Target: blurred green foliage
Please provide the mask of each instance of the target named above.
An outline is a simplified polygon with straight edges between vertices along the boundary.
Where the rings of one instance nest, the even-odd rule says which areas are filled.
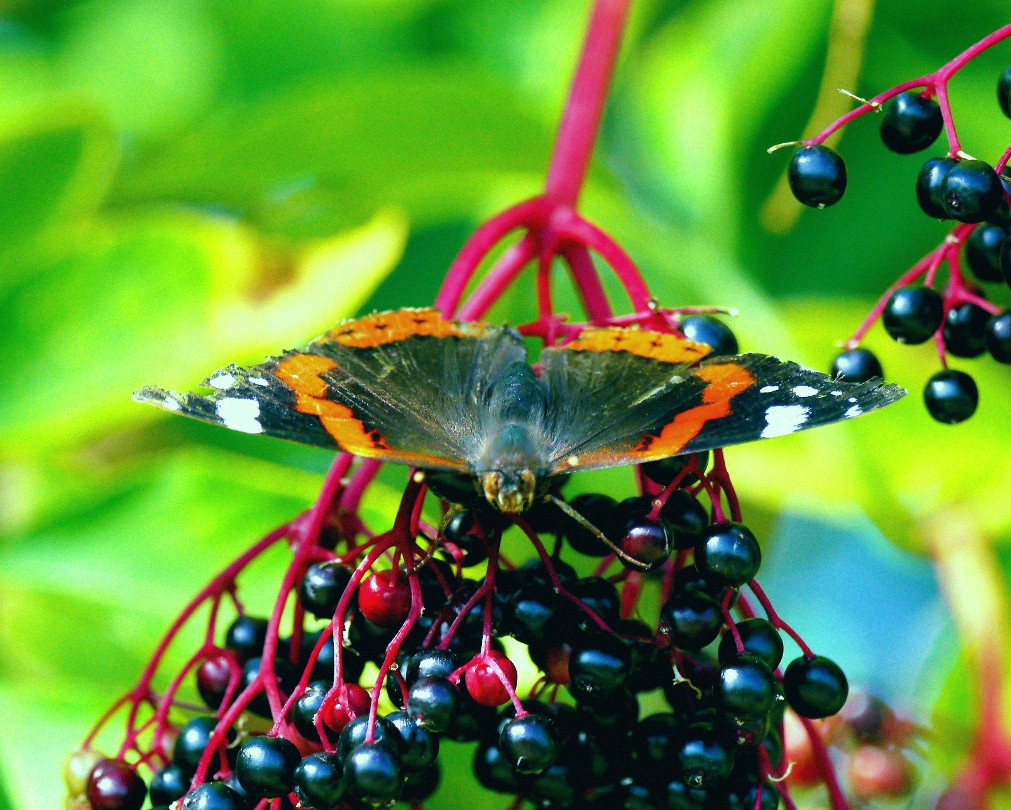
[[[189,0],[24,0],[7,4],[0,21],[0,477],[0,736],[0,808],[49,810],[62,804],[61,762],[105,706],[132,683],[169,620],[208,578],[264,531],[306,508],[330,459],[326,453],[180,423],[129,401],[142,383],[189,388],[227,361],[250,361],[306,341],[339,319],[364,310],[429,304],[455,251],[484,216],[539,189],[588,6],[584,0]],[[919,163],[883,150],[871,116],[850,126],[839,147],[849,163],[850,191],[836,209],[803,213],[795,229],[779,236],[763,229],[759,213],[787,159],[764,154],[767,145],[801,136],[821,71],[832,3],[764,0],[639,0],[583,209],[627,246],[664,305],[723,304],[742,310],[735,326],[743,346],[824,367],[882,288],[944,236],[945,228],[920,216],[910,191]],[[867,514],[900,547],[924,553],[918,520],[953,501],[969,505],[994,541],[1009,540],[1008,368],[976,361],[982,400],[977,417],[954,429],[930,422],[915,394],[937,363],[928,347],[899,349],[875,330],[870,339],[891,377],[914,392],[889,412],[839,428],[734,450],[728,457],[747,509],[773,542],[784,512],[839,526]],[[866,46],[866,68],[855,92],[867,95],[934,68],[1008,19],[1004,1],[881,0]],[[1011,56],[1002,46],[967,68],[951,89],[966,150],[995,161],[1011,130],[992,99],[995,77]],[[949,717],[971,702],[951,638],[941,640],[920,686],[892,696],[927,715],[942,673],[954,672],[943,694]],[[434,807],[500,807],[501,798],[478,796],[458,756]],[[949,772],[965,750],[966,737],[955,734],[937,743],[928,759]],[[816,603],[796,608],[789,621],[827,631],[846,616],[824,616]],[[513,322],[530,317],[529,293],[508,295],[493,317]],[[267,564],[243,581],[265,598],[276,585]],[[922,614],[861,617],[869,634],[875,621],[927,621]],[[888,673],[855,667],[889,691]],[[791,547],[819,555],[818,537]],[[576,304],[562,284],[562,303]]]

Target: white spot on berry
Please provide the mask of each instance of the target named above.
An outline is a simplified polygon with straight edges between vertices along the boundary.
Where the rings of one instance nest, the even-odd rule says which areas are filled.
[[[232,374],[222,372],[215,375],[208,379],[208,384],[212,387],[218,390],[224,390],[234,385],[237,379]]]
[[[771,406],[765,411],[766,426],[761,434],[761,438],[767,438],[785,435],[795,432],[805,423],[810,413],[810,408],[800,405]]]
[[[843,416],[848,419],[859,415],[863,413],[859,405],[854,404],[845,412]]]
[[[262,377],[254,377],[250,376],[252,377],[248,377],[248,381],[253,384],[263,387],[267,387],[269,384],[268,380]]]
[[[798,397],[804,398],[816,395],[818,393],[818,389],[810,386],[805,386],[795,386],[793,389],[793,393]]]
[[[759,389],[759,393],[771,393],[775,392],[779,390],[779,386],[775,385],[768,385]]]
[[[226,427],[237,431],[249,433],[263,433],[263,428],[259,421],[260,411],[260,404],[254,400],[231,398],[224,398],[217,401],[216,406],[216,413]]]

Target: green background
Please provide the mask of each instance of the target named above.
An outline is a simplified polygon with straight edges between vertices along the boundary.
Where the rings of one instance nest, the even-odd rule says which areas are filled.
[[[454,253],[483,218],[539,190],[589,5],[581,0],[186,0],[5,3],[0,22],[0,730],[0,810],[48,810],[62,805],[61,764],[107,704],[132,685],[169,620],[210,577],[258,536],[310,504],[331,457],[323,452],[191,424],[130,402],[130,393],[144,383],[190,389],[215,368],[303,343],[343,317],[367,310],[429,304]],[[850,189],[838,207],[804,212],[786,234],[767,231],[760,213],[789,157],[765,148],[802,136],[823,67],[832,4],[825,0],[637,2],[582,210],[626,246],[664,306],[718,304],[741,310],[733,325],[743,346],[824,368],[882,289],[948,232],[919,213],[911,188],[923,156],[899,157],[882,148],[873,115],[851,124],[838,146],[849,167]],[[938,426],[923,411],[918,392],[938,363],[930,347],[894,347],[877,326],[868,337],[890,376],[913,393],[886,413],[832,429],[736,449],[727,455],[749,521],[766,545],[765,582],[780,611],[817,649],[842,661],[853,682],[871,687],[928,726],[935,719],[921,758],[921,798],[930,795],[967,753],[973,700],[951,619],[937,588],[922,527],[924,520],[957,504],[971,514],[1010,571],[1008,370],[986,359],[953,363],[974,375],[982,392],[979,412],[963,426]],[[868,96],[943,63],[1008,19],[1005,1],[883,0],[875,10],[857,93]],[[1011,133],[994,100],[995,77],[1011,59],[1011,46],[1000,46],[970,65],[951,87],[965,151],[995,162]],[[433,808],[501,808],[506,802],[475,789],[462,754],[453,758]],[[514,324],[531,317],[529,278],[491,314]],[[267,599],[284,563],[279,554],[241,582]],[[379,516],[393,507],[395,490],[383,490],[371,502]],[[624,486],[621,476],[576,485]],[[390,470],[387,482],[402,486],[403,470]]]

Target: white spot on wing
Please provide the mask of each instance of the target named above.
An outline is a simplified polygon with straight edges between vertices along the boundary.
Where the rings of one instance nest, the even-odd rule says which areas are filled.
[[[810,409],[802,405],[770,406],[766,411],[765,416],[767,424],[761,434],[761,438],[767,438],[785,435],[795,432],[804,424],[810,413]]]
[[[182,407],[178,400],[170,396],[165,396],[162,400],[161,404],[167,409],[173,411],[181,411]]]
[[[793,387],[793,393],[798,397],[804,398],[816,395],[818,393],[818,389],[810,386],[804,386],[802,385]]]
[[[216,404],[216,413],[226,427],[237,431],[249,433],[263,433],[263,428],[259,421],[260,411],[260,404],[254,400],[233,398],[229,397],[218,400]]]
[[[208,384],[212,387],[219,390],[224,390],[234,385],[237,379],[231,374],[222,372],[215,375],[208,379]]]
[[[857,398],[853,397],[849,397],[847,401],[851,403],[857,403]]]
[[[859,405],[854,404],[843,414],[844,418],[852,418],[859,415],[863,413],[863,412]]]
[[[262,377],[255,377],[251,376],[247,378],[249,382],[258,386],[265,387],[269,385],[268,381]]]
[[[843,391],[839,390],[834,390],[829,393],[833,396],[841,396],[843,395]]]
[[[759,393],[771,393],[775,392],[779,390],[779,385],[768,385],[759,389]]]

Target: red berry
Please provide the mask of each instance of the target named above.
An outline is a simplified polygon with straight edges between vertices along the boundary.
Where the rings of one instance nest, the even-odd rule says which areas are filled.
[[[402,572],[394,570],[376,572],[363,581],[359,595],[359,607],[363,616],[374,624],[383,627],[392,627],[402,624],[409,614],[411,606],[411,593],[408,579]]]
[[[323,721],[327,727],[337,732],[341,732],[350,722],[360,716],[368,716],[371,704],[371,700],[368,692],[361,686],[357,684],[350,684],[337,691],[325,701],[321,708]]]
[[[140,810],[146,797],[147,789],[143,780],[132,767],[120,761],[107,759],[100,762],[94,768],[88,781],[87,790],[87,798],[93,810]]]
[[[514,690],[517,683],[517,671],[510,659],[501,653],[492,650],[486,658],[480,661],[466,671],[465,680],[467,689],[472,698],[479,704],[487,706],[496,706],[504,704],[509,701],[510,696],[493,666],[487,662],[488,657],[493,659]]]

